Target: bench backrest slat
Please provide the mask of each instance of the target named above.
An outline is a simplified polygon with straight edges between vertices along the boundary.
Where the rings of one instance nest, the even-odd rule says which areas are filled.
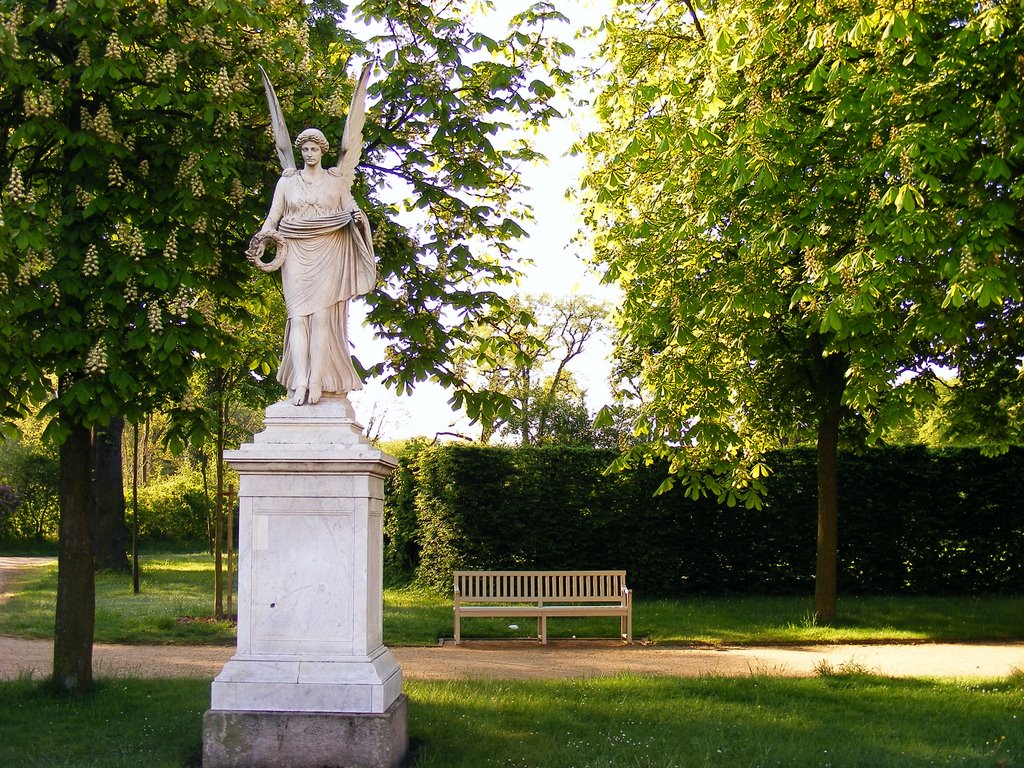
[[[454,585],[462,602],[512,602],[518,600],[558,600],[582,602],[619,601],[625,582],[626,571],[457,571],[454,575]]]

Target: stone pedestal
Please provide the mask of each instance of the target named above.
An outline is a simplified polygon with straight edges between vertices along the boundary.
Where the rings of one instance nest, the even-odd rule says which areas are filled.
[[[384,481],[397,462],[365,441],[347,398],[326,398],[316,405],[296,406],[284,401],[267,408],[265,430],[226,459],[239,472],[238,613],[237,651],[211,685],[211,709],[204,718],[204,768],[251,766],[392,768],[400,763],[407,747],[407,703],[402,691],[402,672],[382,637],[383,560],[381,519]]]

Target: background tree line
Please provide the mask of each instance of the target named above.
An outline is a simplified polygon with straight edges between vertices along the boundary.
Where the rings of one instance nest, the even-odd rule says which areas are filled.
[[[812,447],[770,453],[775,472],[766,480],[767,492],[762,508],[729,507],[713,498],[692,499],[680,486],[656,495],[667,468],[657,464],[626,474],[606,474],[614,453],[574,448],[518,448],[420,445],[409,446],[389,484],[385,507],[387,573],[393,581],[412,580],[450,595],[453,569],[628,569],[630,585],[645,595],[675,597],[692,594],[811,594],[815,578],[816,454]],[[844,534],[839,546],[838,579],[843,594],[931,594],[1018,593],[1024,590],[1024,508],[1015,489],[1024,461],[1024,452],[1017,447],[993,459],[974,449],[932,449],[911,445],[840,454]]]
[[[133,487],[137,477],[141,535],[146,546],[213,550],[216,483],[215,465],[216,443],[198,442],[173,451],[167,442],[172,416],[158,411],[140,422],[137,469],[133,465],[133,424],[122,429],[118,460],[120,467],[112,492],[118,499],[113,516],[120,519],[121,534],[98,538],[98,546],[110,553],[118,552],[124,569],[126,530],[129,525]],[[58,536],[58,465],[55,447],[40,438],[44,422],[30,417],[19,422],[17,436],[0,437],[0,545],[8,551],[52,551]],[[975,450],[982,455],[999,455],[976,427],[976,415],[957,408],[957,381],[937,382],[935,401],[915,411],[914,419],[889,435],[887,446],[939,450],[958,448]],[[548,416],[548,427],[524,445],[517,433],[506,434],[502,441],[505,446],[581,448],[607,451],[610,462],[636,440],[629,410],[609,406],[597,425],[581,400],[556,402],[552,410],[565,409],[570,416]],[[225,413],[224,431],[226,447],[237,447],[262,428],[262,409],[234,401]],[[425,444],[438,444],[437,436],[424,436],[415,440],[383,442],[385,449],[403,457]],[[773,452],[814,447],[812,441],[795,436],[780,438],[772,448]],[[1021,426],[1015,409],[1000,415],[1009,430],[1017,432]],[[467,445],[487,446],[482,437],[460,436]],[[227,467],[224,481],[237,487],[237,476]],[[97,567],[116,567],[99,561]]]

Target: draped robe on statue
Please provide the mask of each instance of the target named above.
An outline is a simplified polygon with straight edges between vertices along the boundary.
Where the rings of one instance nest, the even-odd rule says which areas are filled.
[[[320,387],[323,392],[342,393],[362,389],[362,383],[352,363],[347,332],[348,300],[371,291],[377,279],[371,232],[365,217],[352,215],[358,210],[345,193],[342,180],[334,169],[328,169],[311,182],[299,171],[285,172],[278,183],[272,207],[265,226],[275,228],[287,240],[287,257],[281,269],[287,316],[282,357],[277,379],[292,394],[297,388],[310,388],[311,381],[298,381],[289,340],[294,322],[309,324],[312,314],[329,309],[329,328],[325,338],[310,339],[309,354],[320,358]]]

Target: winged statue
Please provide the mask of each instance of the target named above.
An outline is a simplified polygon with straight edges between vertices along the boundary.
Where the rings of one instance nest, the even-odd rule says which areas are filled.
[[[283,171],[276,185],[268,216],[246,252],[251,261],[266,272],[280,268],[287,312],[282,358],[277,377],[294,405],[314,405],[325,395],[341,395],[362,388],[362,382],[352,362],[347,330],[348,303],[352,298],[368,293],[376,284],[376,263],[369,223],[352,196],[352,188],[362,149],[366,91],[372,67],[368,62],[359,75],[343,130],[335,167],[323,168],[322,159],[332,148],[322,130],[306,127],[292,143],[281,107],[267,73],[260,68],[269,106],[275,146]],[[264,247],[269,240],[277,247],[272,261],[263,260]],[[293,147],[299,150],[301,167],[296,165]]]

